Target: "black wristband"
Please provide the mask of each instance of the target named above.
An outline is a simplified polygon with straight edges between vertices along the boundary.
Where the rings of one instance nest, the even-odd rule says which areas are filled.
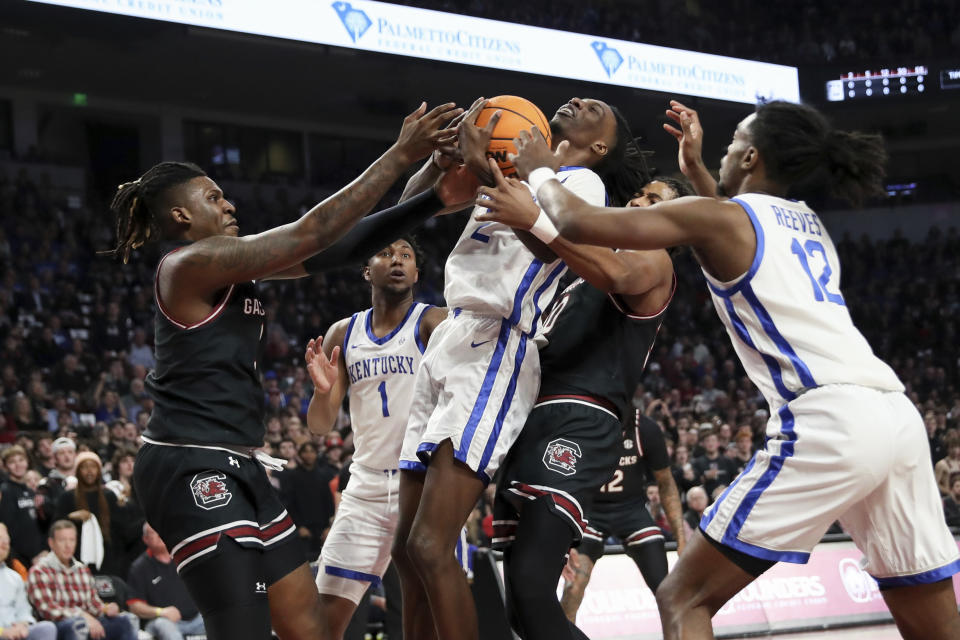
[[[431,188],[397,205],[365,217],[333,245],[309,258],[302,263],[307,273],[312,274],[363,262],[376,252],[423,223],[429,218],[438,213],[446,206],[437,195],[435,189]]]

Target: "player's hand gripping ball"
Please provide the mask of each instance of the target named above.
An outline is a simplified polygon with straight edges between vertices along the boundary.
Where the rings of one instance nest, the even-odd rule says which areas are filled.
[[[547,146],[551,146],[551,139],[549,122],[540,109],[530,101],[516,96],[505,95],[488,99],[485,106],[478,114],[475,125],[484,128],[494,113],[501,110],[501,116],[493,131],[487,151],[487,157],[495,159],[504,176],[514,176],[517,172],[508,158],[508,154],[517,152],[513,140],[521,130],[530,130],[534,125],[546,137]]]

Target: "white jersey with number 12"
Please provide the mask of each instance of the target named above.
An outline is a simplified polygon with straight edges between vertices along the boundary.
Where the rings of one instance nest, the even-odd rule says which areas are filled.
[[[804,203],[761,194],[742,194],[733,199],[748,213],[758,241],[755,257],[747,273],[735,281],[723,283],[705,273],[715,307],[728,332],[748,375],[761,391],[774,411],[806,389],[828,384],[853,384],[886,391],[903,391],[904,387],[892,369],[875,355],[866,340],[853,323],[840,289],[840,265],[834,245],[819,217]]]

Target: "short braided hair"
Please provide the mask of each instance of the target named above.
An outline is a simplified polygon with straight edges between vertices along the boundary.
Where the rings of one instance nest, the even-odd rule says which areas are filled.
[[[163,162],[154,166],[136,180],[119,185],[110,207],[117,217],[117,246],[109,253],[127,263],[131,252],[159,235],[160,230],[156,207],[165,194],[172,188],[197,177],[203,177],[207,174],[195,164],[183,162]]]

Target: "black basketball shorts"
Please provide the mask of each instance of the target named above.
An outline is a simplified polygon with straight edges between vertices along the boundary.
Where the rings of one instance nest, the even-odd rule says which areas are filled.
[[[503,548],[513,541],[524,502],[541,498],[549,499],[551,509],[572,529],[575,545],[579,542],[587,527],[586,513],[592,503],[593,496],[611,476],[618,461],[622,426],[618,417],[606,407],[592,403],[586,398],[579,397],[575,400],[555,399],[538,403],[531,412],[518,439],[508,453],[501,470],[494,510],[494,548]]]
[[[264,566],[268,566],[267,586],[285,576],[302,563],[305,556],[292,519],[282,504],[261,463],[252,456],[222,448],[144,444],[135,461],[134,486],[148,522],[166,543],[180,573],[206,556],[216,554],[221,536],[227,536],[244,548],[260,551]]]
[[[589,525],[583,536],[579,551],[589,557],[594,562],[604,554],[604,539],[613,536],[620,539],[625,547],[637,546],[658,540],[664,540],[663,532],[655,523],[646,508],[644,500],[635,498],[634,499],[615,501],[595,501],[588,510],[587,514]]]

